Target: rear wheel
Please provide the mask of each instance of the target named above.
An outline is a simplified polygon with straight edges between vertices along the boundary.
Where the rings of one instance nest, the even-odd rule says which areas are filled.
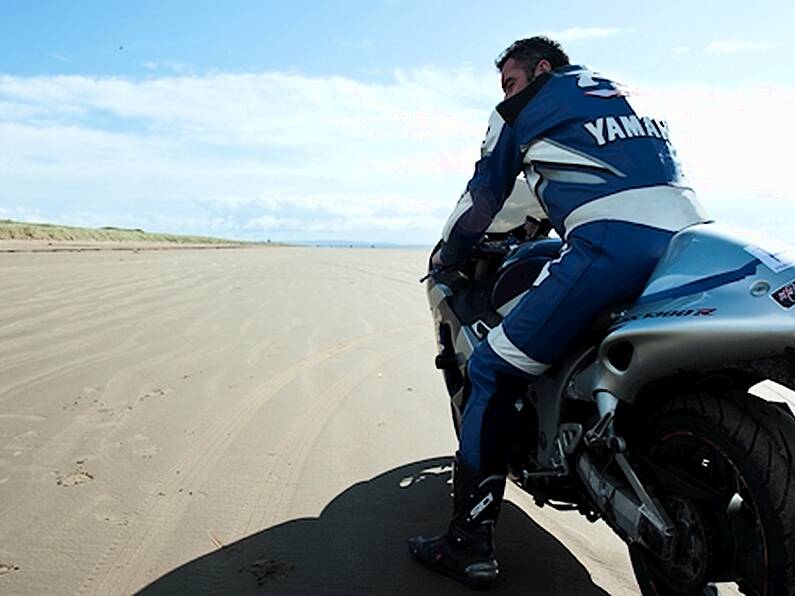
[[[740,393],[720,397],[707,394],[693,394],[671,400],[655,413],[639,434],[635,449],[641,459],[657,465],[655,493],[671,517],[681,537],[677,554],[672,561],[664,561],[641,547],[630,547],[630,553],[637,580],[644,595],[679,596],[708,593],[709,582],[735,582],[743,593],[758,596],[795,595],[795,470],[792,465],[795,446],[795,423],[790,415],[777,407],[750,395]]]

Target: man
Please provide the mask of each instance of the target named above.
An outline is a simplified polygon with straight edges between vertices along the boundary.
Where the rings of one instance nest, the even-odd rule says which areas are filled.
[[[474,351],[468,366],[470,389],[462,421],[454,474],[454,514],[446,534],[430,538],[416,537],[409,540],[409,550],[422,564],[470,584],[484,586],[498,577],[498,566],[493,556],[492,531],[498,515],[505,484],[507,451],[494,406],[515,386],[517,376],[531,381],[556,362],[593,316],[611,304],[637,296],[673,234],[683,228],[707,220],[692,191],[685,186],[665,122],[636,114],[618,85],[581,66],[573,66],[559,44],[543,36],[516,41],[496,61],[506,99],[493,112],[475,172],[444,229],[442,248],[431,258],[434,266],[454,266],[465,259],[512,191],[517,175],[524,170],[527,182],[565,246],[560,257],[542,270],[532,289]]]

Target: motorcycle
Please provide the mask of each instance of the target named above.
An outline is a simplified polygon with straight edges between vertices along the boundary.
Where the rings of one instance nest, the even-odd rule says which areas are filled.
[[[715,594],[714,583],[735,583],[744,595],[795,595],[795,405],[795,357],[795,262],[785,250],[716,224],[699,224],[676,233],[640,295],[632,303],[616,305],[595,318],[568,355],[531,384],[516,389],[508,476],[540,506],[578,512],[591,521],[603,520],[628,546],[636,578],[643,595]],[[545,264],[559,256],[562,241],[542,235],[527,237],[525,227],[506,228],[491,227],[463,265],[454,269],[430,270],[425,282],[439,349],[435,364],[443,374],[450,401],[452,421],[457,433],[466,404],[467,362],[474,349],[528,291]]]

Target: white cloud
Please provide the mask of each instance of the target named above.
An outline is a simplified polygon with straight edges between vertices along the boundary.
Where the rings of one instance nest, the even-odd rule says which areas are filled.
[[[632,28],[602,27],[582,27],[576,26],[559,31],[552,31],[543,33],[555,41],[564,42],[606,38],[625,33],[631,33],[636,30]]]
[[[300,210],[308,229],[322,231],[332,226],[378,235],[369,225],[392,231],[409,224],[430,237],[438,233],[448,209],[454,204],[475,160],[491,107],[500,99],[495,73],[479,74],[467,69],[450,73],[428,68],[407,72],[396,72],[392,83],[370,85],[339,77],[316,78],[284,73],[211,74],[204,76],[168,76],[142,80],[72,76],[27,78],[0,76],[0,203],[19,197],[54,203],[142,204],[146,201],[185,202],[211,197],[239,197],[237,208],[258,209],[265,221],[294,222],[295,217],[278,219],[278,211]],[[205,202],[222,220],[230,213]],[[224,207],[234,212],[234,200]]]
[[[742,52],[759,51],[769,50],[775,48],[775,44],[767,42],[733,41],[729,40],[721,40],[710,43],[706,48],[707,51],[715,53],[733,54]]]
[[[0,77],[0,207],[6,215],[14,204],[61,223],[108,225],[203,233],[219,230],[226,236],[256,237],[265,233],[276,239],[327,237],[433,243],[470,174],[491,108],[501,98],[495,73],[464,68],[451,72],[430,68],[396,72],[391,82],[369,84],[341,77],[314,77],[276,72],[160,77],[141,80],[88,77]],[[793,220],[788,140],[795,137],[795,123],[786,117],[795,105],[795,88],[783,85],[750,88],[691,86],[644,88],[633,99],[644,113],[666,117],[688,174],[711,212],[738,225],[750,219],[762,226]],[[749,202],[766,208],[747,209]]]
[[[339,148],[341,141],[353,142],[365,139],[399,141],[414,140],[418,137],[435,137],[440,132],[449,133],[451,126],[466,134],[472,132],[472,125],[461,115],[475,115],[472,110],[460,105],[463,98],[480,109],[498,100],[496,76],[490,76],[487,86],[470,72],[446,73],[426,69],[407,73],[396,71],[396,83],[388,85],[367,85],[340,77],[315,78],[279,73],[210,75],[203,77],[165,77],[139,82],[114,78],[62,77],[43,77],[27,79],[0,76],[0,97],[29,106],[46,106],[54,117],[72,107],[107,112],[119,118],[135,120],[155,130],[168,129],[170,135],[182,134],[212,145],[263,147],[307,147],[309,140],[315,146],[326,144]],[[482,129],[481,114],[476,129]]]
[[[140,63],[143,67],[153,71],[160,70],[165,70],[180,74],[186,73],[191,70],[188,66],[182,63],[168,60],[150,60]]]
[[[679,55],[686,54],[690,53],[691,49],[690,46],[682,45],[678,45],[680,46],[676,46],[672,49],[672,53]]]

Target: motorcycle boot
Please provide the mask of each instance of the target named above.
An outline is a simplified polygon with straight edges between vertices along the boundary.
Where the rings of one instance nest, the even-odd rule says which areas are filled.
[[[493,555],[493,531],[501,506],[505,485],[505,476],[499,475],[485,476],[464,463],[457,457],[454,464],[453,479],[454,507],[453,518],[445,534],[428,538],[420,536],[412,537],[408,542],[410,554],[419,562],[430,569],[450,576],[472,587],[484,588],[498,578],[499,566]]]

